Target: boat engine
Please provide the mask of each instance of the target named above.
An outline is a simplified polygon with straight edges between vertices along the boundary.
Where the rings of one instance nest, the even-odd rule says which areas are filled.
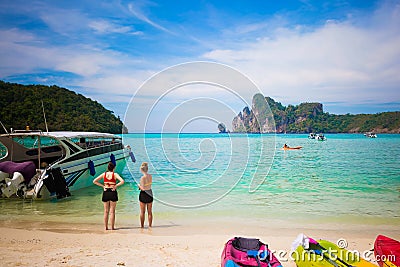
[[[20,197],[23,197],[25,193],[27,188],[25,183],[25,179],[22,174],[18,172],[14,172],[12,178],[5,178],[3,183],[0,189],[2,194],[3,195],[8,198],[15,194],[16,195]]]
[[[27,189],[27,185],[35,174],[36,170],[33,162],[27,162],[17,163],[9,161],[0,162],[0,196],[9,198],[13,196],[24,197],[26,193]]]

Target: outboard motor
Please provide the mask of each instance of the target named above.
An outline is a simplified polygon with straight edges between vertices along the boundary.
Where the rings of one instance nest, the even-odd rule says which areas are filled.
[[[18,172],[14,172],[13,177],[12,179],[6,178],[5,180],[5,184],[6,186],[2,188],[2,194],[8,198],[15,194],[20,197],[23,197],[26,190],[25,180],[22,174]]]
[[[0,183],[5,183],[5,179],[8,178],[9,178],[10,175],[8,175],[10,174],[2,171],[0,171]]]
[[[47,178],[43,180],[44,185],[46,186],[49,192],[53,194],[55,193],[56,194],[58,199],[60,199],[66,197],[71,196],[65,179],[62,173],[60,168],[55,168],[53,169],[49,169],[47,170],[48,174]]]
[[[0,162],[0,195],[4,196],[8,198],[14,195],[21,197],[25,197],[27,189],[27,185],[35,174],[36,170],[35,165],[32,161],[17,163],[10,161],[6,161],[4,162]]]

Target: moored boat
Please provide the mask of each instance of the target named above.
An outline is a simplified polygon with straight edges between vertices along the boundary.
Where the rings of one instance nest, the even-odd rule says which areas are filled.
[[[315,139],[316,138],[316,134],[314,133],[310,133],[308,137],[310,139]]]
[[[134,156],[130,147],[122,145],[122,138],[113,134],[93,132],[47,132],[26,130],[28,131],[15,131],[11,133],[0,135],[0,197],[18,197],[38,199],[46,199],[50,197],[62,198],[69,196],[72,191],[91,186],[94,175],[102,173],[110,161],[116,164],[116,171],[121,172],[124,168],[129,157],[134,161]],[[25,166],[19,166],[22,162]]]
[[[309,139],[312,139],[320,141],[325,141],[328,139],[323,135],[325,134],[320,133],[318,134],[314,133],[310,133],[308,136]]]
[[[368,132],[363,135],[369,138],[377,138],[377,135],[375,133],[371,132]]]
[[[315,139],[318,141],[325,141],[328,139],[323,135],[325,134],[319,133],[321,134],[316,134]]]
[[[374,246],[374,252],[377,263],[382,267],[393,267],[400,266],[400,242],[398,241],[383,235],[378,235],[375,241]]]

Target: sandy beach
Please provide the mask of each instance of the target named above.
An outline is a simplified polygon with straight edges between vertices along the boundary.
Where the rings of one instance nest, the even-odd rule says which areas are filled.
[[[101,224],[68,224],[37,222],[33,223],[23,222],[12,223],[3,221],[0,226],[1,234],[0,241],[2,253],[0,259],[2,266],[145,266],[220,266],[220,256],[226,241],[235,236],[256,237],[267,243],[272,250],[276,251],[283,265],[288,267],[297,266],[289,257],[290,245],[299,233],[304,233],[315,238],[322,238],[335,242],[339,239],[345,239],[348,243],[348,248],[365,253],[373,260],[373,243],[377,234],[384,234],[398,239],[400,235],[400,229],[394,226],[348,225],[343,226],[335,224],[322,226],[308,225],[304,227],[283,224],[271,226],[267,222],[262,226],[249,225],[245,223],[228,223],[208,221],[204,222],[166,222],[157,224],[151,229],[141,229],[136,225],[118,226],[116,231],[104,231]]]

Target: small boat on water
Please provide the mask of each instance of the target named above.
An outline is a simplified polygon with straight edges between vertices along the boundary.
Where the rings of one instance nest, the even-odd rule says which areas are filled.
[[[321,134],[316,134],[315,139],[318,141],[325,141],[328,139],[323,135],[325,134],[319,133]]]
[[[131,148],[122,144],[122,137],[113,134],[93,132],[47,132],[28,130],[23,130],[0,135],[0,198],[18,197],[22,198],[45,199],[53,197],[62,198],[69,196],[72,191],[90,186],[95,175],[104,172],[109,161],[113,162],[116,166],[116,171],[121,172],[126,165],[126,159],[130,158],[135,161]]]
[[[302,148],[302,146],[290,147],[286,144],[283,144],[285,145],[281,148],[284,150],[298,150]]]
[[[321,134],[311,133],[310,133],[308,137],[310,139],[312,139],[320,141],[325,141],[328,139],[323,135],[325,134],[319,133]]]
[[[360,257],[359,253],[342,248],[333,243],[326,240],[318,240],[318,241],[300,234],[293,243],[292,246],[292,252],[291,256],[294,260],[297,266],[298,267],[371,267],[377,266]]]
[[[247,266],[270,267],[282,267],[281,263],[271,251],[266,244],[265,244],[258,239],[238,237],[234,237],[227,242],[224,247],[221,257],[221,267],[236,267]]]
[[[374,246],[374,252],[377,263],[382,267],[393,267],[400,266],[400,242],[391,238],[382,235],[378,235],[375,241]]]
[[[369,138],[377,138],[377,135],[375,133],[371,132],[368,132],[363,135]]]

